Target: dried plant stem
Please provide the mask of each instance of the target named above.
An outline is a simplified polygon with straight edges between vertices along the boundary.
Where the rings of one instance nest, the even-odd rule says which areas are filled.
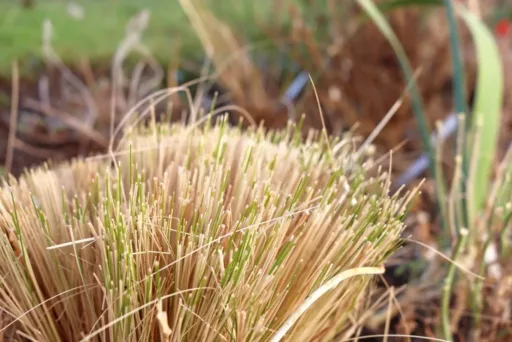
[[[5,164],[8,172],[11,172],[13,162],[14,142],[15,144],[16,135],[18,115],[19,95],[19,71],[18,67],[17,62],[13,62],[12,73],[12,92],[11,109],[11,113],[9,129],[9,134],[7,151]]]
[[[435,150],[435,163],[432,167],[434,170],[434,176],[436,187],[437,208],[441,214],[441,224],[444,229],[448,229],[449,226],[445,203],[447,195],[447,191],[446,186],[444,180],[442,166],[442,155],[444,140],[440,139],[437,147]],[[440,135],[444,130],[441,122],[437,122],[437,127]]]
[[[448,341],[453,341],[452,330],[450,316],[450,302],[452,286],[454,281],[456,270],[456,264],[451,264],[447,275],[444,281],[443,293],[442,294],[441,311],[442,327],[444,338]],[[459,238],[455,247],[452,258],[454,260],[456,260],[459,254],[466,244],[468,233],[467,229],[461,229],[459,234]]]
[[[487,227],[493,227],[494,225],[493,221],[497,203],[496,203],[499,191],[506,182],[505,178],[508,167],[510,167],[512,159],[512,148],[511,146],[499,167],[495,179],[497,180],[489,196],[487,203],[487,209],[483,219],[480,221]],[[472,308],[474,319],[474,323],[475,327],[473,336],[479,339],[480,331],[480,327],[482,315],[482,299],[483,279],[479,279],[475,282],[472,299]],[[488,249],[495,240],[497,235],[490,233],[487,237],[481,251],[481,255],[485,256]],[[507,230],[508,223],[512,216],[512,210],[509,215],[505,219],[501,229],[498,234],[498,240],[504,241],[502,238]],[[479,274],[483,276],[487,265],[485,258],[482,258],[479,267]]]

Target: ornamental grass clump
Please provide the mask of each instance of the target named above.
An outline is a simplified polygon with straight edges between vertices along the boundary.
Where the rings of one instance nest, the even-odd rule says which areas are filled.
[[[304,142],[297,128],[291,127],[281,132],[266,132],[260,128],[243,129],[231,127],[224,120],[217,124],[207,123],[201,127],[162,124],[129,132],[111,155],[77,160],[62,165],[32,169],[18,180],[10,180],[0,192],[0,302],[3,334],[15,340],[54,341],[265,341],[282,339],[292,341],[327,340],[335,336],[348,336],[362,311],[375,274],[381,272],[383,262],[399,246],[403,225],[402,220],[412,195],[388,197],[389,179],[386,173],[380,172],[370,153],[355,150],[356,140],[350,136],[334,139],[312,133]]]

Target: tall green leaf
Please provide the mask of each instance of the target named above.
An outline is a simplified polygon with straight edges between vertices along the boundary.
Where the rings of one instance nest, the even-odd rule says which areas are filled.
[[[459,5],[456,9],[458,13],[464,20],[472,35],[475,44],[478,64],[478,68],[476,90],[470,129],[473,134],[479,128],[480,143],[476,146],[468,146],[468,154],[479,156],[477,166],[468,177],[472,184],[468,184],[473,195],[468,201],[468,214],[471,223],[484,204],[489,185],[489,179],[496,153],[503,100],[504,83],[502,63],[497,45],[493,35],[483,22],[464,7]],[[480,123],[482,127],[476,127]]]

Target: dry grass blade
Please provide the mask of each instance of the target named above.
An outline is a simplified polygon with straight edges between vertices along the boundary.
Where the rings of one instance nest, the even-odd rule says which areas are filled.
[[[10,172],[12,168],[14,148],[14,144],[16,139],[17,121],[18,116],[19,96],[19,72],[18,68],[17,63],[13,62],[12,89],[11,112],[9,128],[8,146],[6,154],[6,159],[5,164],[8,172]]]
[[[381,338],[387,336],[387,337],[400,338],[414,338],[415,340],[422,341],[443,342],[451,342],[448,340],[438,338],[415,335],[395,334],[388,334],[386,335],[374,335],[360,336],[356,338],[345,339],[339,342],[348,342],[361,340],[370,339]]]
[[[383,274],[386,268],[382,267],[361,267],[354,269],[346,270],[334,277],[314,292],[307,298],[279,329],[270,340],[272,342],[278,342],[282,339],[304,312],[310,308],[320,297],[337,286],[343,281],[349,278],[362,275],[372,275]]]
[[[240,51],[240,45],[237,41],[234,34],[230,28],[218,19],[197,0],[180,0],[181,5],[187,14],[203,45],[207,56],[212,60],[214,66],[219,70],[224,63],[226,59],[236,51]],[[247,104],[259,108],[270,101],[265,89],[260,71],[254,65],[247,53],[241,53],[220,73],[219,78],[220,83],[227,87],[232,92],[232,96],[240,103]]]

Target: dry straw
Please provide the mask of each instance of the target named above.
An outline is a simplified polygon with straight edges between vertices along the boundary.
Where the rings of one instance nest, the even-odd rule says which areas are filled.
[[[224,119],[216,124],[209,122],[199,129],[178,125],[159,125],[129,133],[113,159],[76,160],[59,166],[33,169],[18,180],[10,180],[0,191],[0,284],[1,334],[13,340],[54,341],[211,341],[328,340],[346,331],[355,317],[362,311],[374,274],[382,272],[381,265],[399,245],[403,227],[402,220],[412,195],[388,197],[389,179],[387,173],[369,174],[372,163],[369,154],[355,154],[353,137],[323,141],[324,137],[314,133],[304,142],[298,128],[291,126],[283,132],[264,132],[260,127],[244,131],[229,126]]]

